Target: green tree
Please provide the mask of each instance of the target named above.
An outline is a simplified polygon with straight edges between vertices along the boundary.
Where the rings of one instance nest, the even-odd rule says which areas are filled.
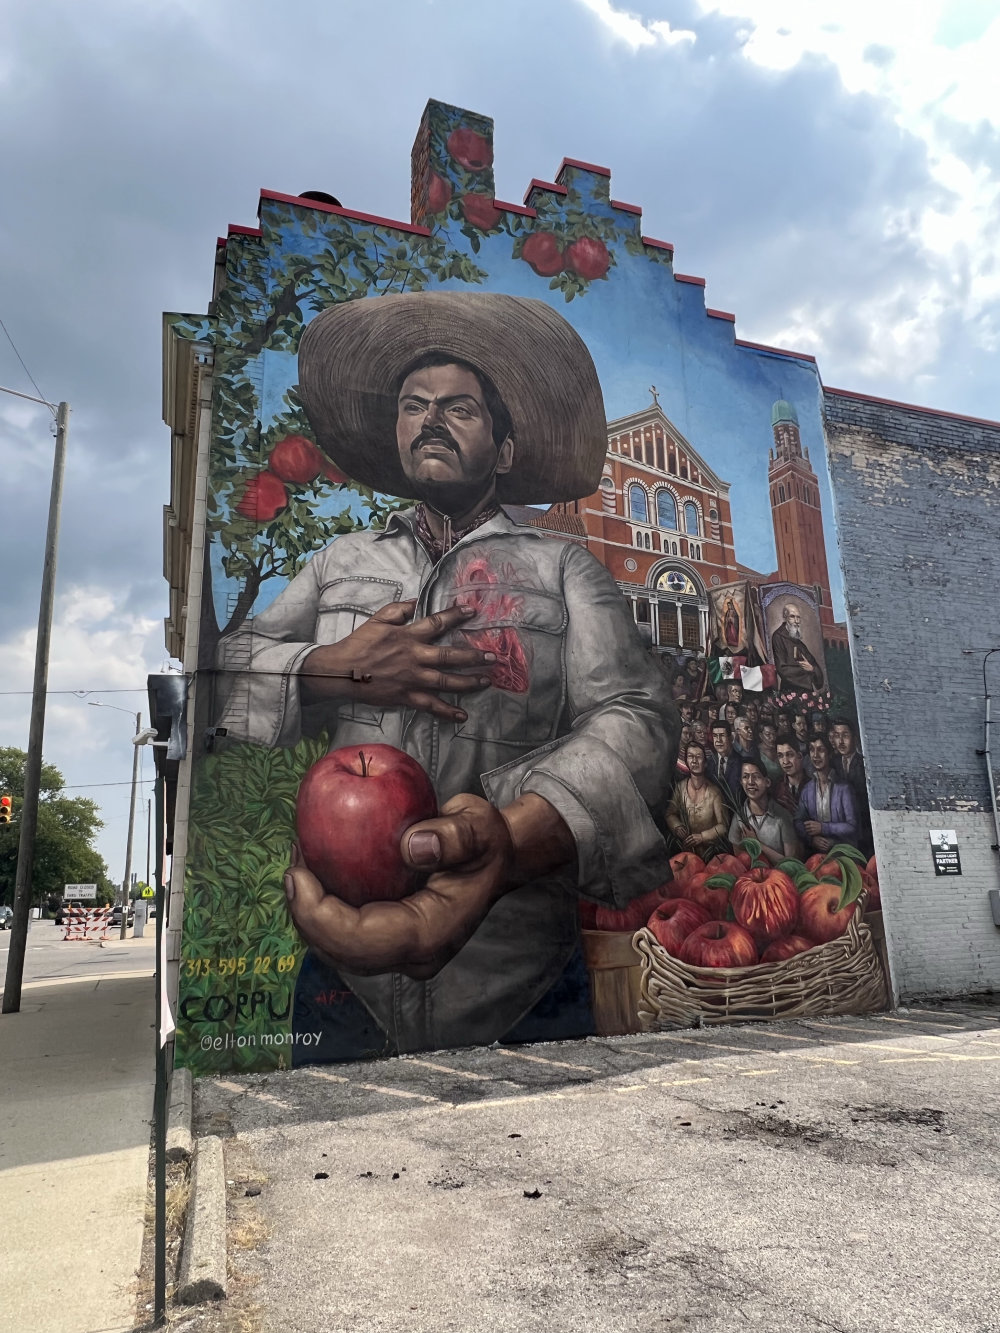
[[[97,883],[97,902],[112,902],[115,890],[104,861],[92,844],[102,825],[94,800],[64,795],[65,783],[61,771],[49,764],[43,764],[32,882],[31,903],[39,904],[52,894],[61,898],[65,883]],[[0,793],[12,796],[14,818],[9,826],[0,827],[0,903],[13,903],[15,886],[21,806],[23,801],[26,752],[14,747],[0,747]]]

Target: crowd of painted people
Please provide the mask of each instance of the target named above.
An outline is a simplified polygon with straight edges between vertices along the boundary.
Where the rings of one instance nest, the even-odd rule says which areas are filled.
[[[697,669],[678,669],[672,689],[682,720],[677,763],[677,778],[664,818],[678,849],[695,851],[706,859],[750,837],[760,842],[763,857],[774,865],[786,858],[804,859],[843,843],[853,845],[868,857],[873,851],[864,757],[860,752],[856,723],[848,716],[822,711],[792,710],[781,707],[770,690],[752,694],[732,680],[714,688],[715,698],[697,697],[713,687],[704,685]]]

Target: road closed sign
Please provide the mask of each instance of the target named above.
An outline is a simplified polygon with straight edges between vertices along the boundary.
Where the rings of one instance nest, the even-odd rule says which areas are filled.
[[[97,883],[91,883],[89,884],[68,884],[64,886],[64,900],[92,900],[96,899],[97,891]]]

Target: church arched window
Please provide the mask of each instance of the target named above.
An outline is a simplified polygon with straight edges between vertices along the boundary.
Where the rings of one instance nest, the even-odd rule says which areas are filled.
[[[671,492],[665,488],[661,488],[656,495],[657,522],[660,527],[674,530],[678,528],[676,502]]]
[[[685,504],[684,509],[685,532],[691,535],[698,535],[699,531],[698,512],[697,507],[694,503],[689,501]]]
[[[641,486],[633,484],[629,488],[628,494],[629,500],[629,511],[632,521],[647,523],[649,519],[647,494]]]
[[[779,501],[784,502],[786,498],[785,489],[782,483],[779,487]]]

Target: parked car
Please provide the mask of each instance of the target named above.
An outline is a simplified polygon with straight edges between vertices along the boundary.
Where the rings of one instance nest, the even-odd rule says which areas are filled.
[[[13,912],[11,907],[7,905],[0,905],[0,930],[11,929],[13,918]]]
[[[120,928],[122,923],[122,909],[121,905],[117,905],[113,908],[109,926]],[[126,926],[130,927],[134,925],[134,907],[130,904],[128,908]]]

